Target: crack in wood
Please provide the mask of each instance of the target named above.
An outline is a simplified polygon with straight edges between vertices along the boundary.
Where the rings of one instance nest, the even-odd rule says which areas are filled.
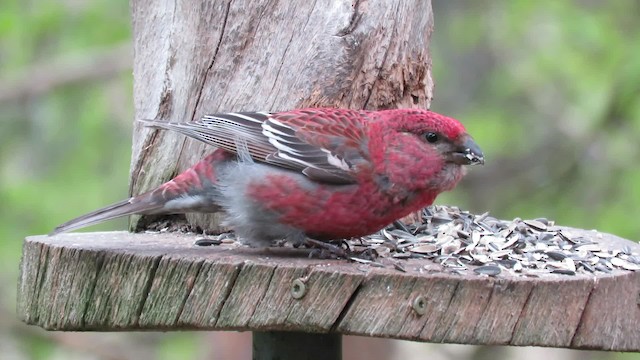
[[[398,19],[398,15],[400,7],[397,3],[396,6],[396,16],[394,17],[393,28],[391,34],[387,43],[381,64],[378,69],[378,73],[375,78],[371,85],[371,87],[368,95],[364,102],[363,109],[366,109],[369,103],[374,91],[376,90],[376,85],[381,78],[382,73],[384,70],[387,60],[388,55],[390,51],[391,44],[394,43],[394,36],[396,36],[397,26],[397,21],[394,19]]]
[[[89,306],[93,301],[92,301],[101,271],[102,271],[104,263],[106,256],[106,252],[97,252],[96,259],[96,269],[93,280],[91,284],[91,288],[87,295],[87,300],[84,305],[82,312],[82,317],[80,323],[83,328],[85,327],[86,323],[86,318]]]
[[[187,284],[187,290],[180,304],[176,315],[174,321],[173,320],[174,325],[178,325],[180,317],[181,317],[184,310],[185,305],[192,293],[197,279],[201,272],[205,261],[200,261],[196,263],[197,268],[195,273],[193,277],[193,281]]]
[[[412,289],[408,292],[408,296],[406,299],[408,306],[412,308],[412,303],[417,296],[423,296],[423,289],[419,284],[418,279],[411,279],[410,289]],[[415,310],[412,310],[406,313],[403,319],[402,325],[400,326],[399,331],[403,331],[404,325],[409,323],[415,316]]]
[[[302,29],[302,32],[305,32],[312,15],[315,9],[317,2],[317,0],[314,0],[313,4],[312,4],[310,12],[304,25]]]
[[[486,301],[484,306],[482,309],[481,314],[486,314],[486,311],[489,307],[494,295],[494,291],[495,293],[499,287],[500,288],[507,286],[509,286],[504,283],[503,283],[499,280],[495,281],[493,284],[487,300]],[[482,329],[477,326],[481,323],[483,316],[480,316],[475,324],[474,332],[473,333],[472,337],[477,338],[478,338],[480,329]]]
[[[445,314],[450,312],[450,309],[453,302],[456,297],[457,294],[460,287],[461,282],[457,281],[454,289],[447,305],[447,306],[443,312]],[[450,321],[446,330],[440,339],[436,339],[434,340],[439,341],[442,342],[444,338],[445,340],[452,329],[452,328],[454,321]],[[447,317],[443,317],[439,319],[440,321],[440,325],[442,325],[442,321]]]
[[[203,90],[209,76],[210,72],[214,65],[222,43],[224,37],[231,6],[233,1],[229,1],[226,6],[224,18],[219,38],[211,60],[204,74],[199,91],[198,91],[196,103],[195,103],[191,117],[192,121],[195,119],[196,112],[199,106],[202,96]]]
[[[236,265],[236,270],[231,277],[229,281],[230,281],[229,285],[223,295],[223,298],[219,305],[219,307],[215,314],[213,318],[216,319],[216,326],[218,325],[219,319],[225,304],[229,297],[231,293],[244,266],[246,262],[241,262]]]
[[[354,31],[358,24],[362,16],[359,10],[359,5],[360,7],[361,0],[356,0],[352,6],[353,7],[353,11],[351,14],[349,22],[346,27],[338,31],[334,36],[343,37],[349,35]]]
[[[155,274],[164,255],[160,255],[155,257],[151,266],[148,277],[142,292],[142,298],[139,305],[133,322],[136,327],[140,326],[139,325],[139,321],[146,302],[149,296],[150,290],[153,283],[154,277],[155,279]]]
[[[164,77],[162,87],[162,91],[160,95],[159,105],[156,118],[164,118],[169,116],[172,110],[172,83],[170,79],[176,54],[173,45],[173,30],[169,35],[170,42],[169,40],[168,56],[166,60],[164,71]],[[172,20],[172,24],[175,20],[175,11]]]
[[[39,304],[40,300],[41,291],[45,284],[46,273],[48,269],[49,261],[49,251],[50,247],[45,247],[43,246],[40,254],[40,258],[44,260],[39,262],[43,265],[38,267],[38,279],[39,284],[34,291],[35,299],[34,304]],[[40,311],[35,311],[36,315],[35,317],[35,321],[39,321],[40,317]]]
[[[590,290],[581,313],[579,320],[569,343],[570,345],[568,346],[576,346],[575,344],[576,336],[579,334],[583,324],[583,322],[587,308],[591,299],[592,295],[596,289],[598,282],[599,281],[595,280]]]
[[[518,319],[513,329],[510,337],[509,344],[513,344],[513,340],[516,334],[517,329],[518,329],[523,317],[523,315],[529,303],[534,291],[535,291],[536,287],[534,284],[530,289],[530,290],[519,314]]]
[[[201,101],[203,92],[211,71],[214,65],[222,43],[224,37],[231,6],[232,1],[229,1],[226,7],[225,12],[224,18],[219,38],[211,60],[207,68],[202,77],[202,81],[199,88],[197,92],[197,98],[192,111],[191,116],[191,121],[194,121]],[[185,137],[182,142],[179,149],[177,159],[181,159],[183,155],[187,142],[192,141],[196,141]],[[177,168],[176,168],[172,177],[177,175]]]
[[[454,289],[452,292],[447,305],[445,309],[441,313],[446,313],[451,305],[456,294],[458,290],[459,284],[460,286],[460,281],[457,281]],[[428,319],[422,325],[417,333],[417,334],[416,338],[420,338],[425,328],[429,323]],[[443,319],[442,317],[439,319],[440,323]]]
[[[165,65],[163,87],[158,104],[158,110],[156,115],[156,119],[166,117],[171,111],[171,87],[169,84],[169,75],[173,67],[173,63],[175,52],[172,42],[175,26],[171,26],[168,37],[169,41],[168,57]],[[134,196],[134,191],[138,186],[138,180],[144,178],[140,175],[143,170],[143,164],[153,163],[146,160],[152,154],[146,149],[156,149],[155,143],[158,139],[159,130],[155,130],[149,135],[145,139],[141,145],[141,154],[135,163],[132,167],[132,173],[130,178],[129,191],[130,196]],[[172,13],[171,25],[175,23],[176,12],[175,9],[178,4],[174,0],[174,10]],[[133,224],[130,220],[129,227],[132,231]]]
[[[129,186],[129,195],[132,196],[134,195],[134,189],[138,188],[138,180],[143,178],[142,174],[144,164],[148,164],[147,159],[150,155],[149,149],[154,149],[157,141],[159,130],[152,130],[151,134],[146,137],[141,147],[141,154],[133,165],[132,169],[133,175],[132,173],[131,180]]]
[[[272,93],[275,88],[280,74],[280,73],[284,64],[286,60],[286,56],[292,42],[295,35],[295,33],[293,33],[290,38],[287,44],[283,53],[282,60],[279,67],[274,80],[273,83],[271,91]],[[270,107],[269,111],[273,110],[275,103],[278,99],[279,98],[279,94],[274,97],[274,100]]]
[[[363,285],[367,281],[368,277],[367,275],[364,279],[362,279],[351,294],[345,305],[336,319],[330,328],[329,327],[329,332],[335,332],[342,322],[344,318],[349,311],[356,299]]]
[[[293,39],[298,32],[293,32],[287,44],[283,53],[282,60],[278,69],[276,73],[270,93],[272,93],[275,88],[279,78],[279,76],[286,60],[288,52]],[[311,10],[303,27],[301,31],[304,32],[310,20],[316,5],[317,1],[318,0],[314,0]],[[269,110],[270,111],[274,110],[275,104],[279,97],[279,93],[275,96]]]
[[[265,291],[262,295],[259,300],[254,302],[254,304],[253,308],[249,317],[248,316],[247,324],[251,323],[254,315],[257,309],[267,294],[273,280],[274,275],[278,267],[277,265],[269,269],[271,272],[269,276],[268,284],[265,289]]]
[[[172,93],[171,90],[172,88],[170,80],[176,53],[174,45],[174,38],[176,26],[171,26],[169,31],[168,38],[169,42],[168,53],[164,69],[164,75],[163,88],[160,99],[158,112],[157,116],[164,117],[170,114],[172,109],[171,104]],[[174,0],[171,22],[171,24],[175,24],[176,16],[177,0]]]

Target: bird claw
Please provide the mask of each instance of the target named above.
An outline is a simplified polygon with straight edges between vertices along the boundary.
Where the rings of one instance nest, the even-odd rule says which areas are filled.
[[[352,257],[354,256],[364,260],[375,261],[379,256],[378,252],[374,249],[370,248],[368,248],[364,250],[359,252],[352,252]]]
[[[332,252],[325,249],[312,249],[308,256],[309,259],[315,259],[313,258],[325,260],[326,259],[336,259],[340,258],[333,253]]]
[[[329,242],[325,242],[311,239],[306,239],[305,244],[309,247],[315,248],[309,253],[309,258],[313,258],[316,257],[322,259],[335,259],[339,258],[348,259],[356,257],[364,260],[373,261],[379,256],[375,249],[367,248],[361,251],[352,250],[349,244],[346,240],[340,240],[338,246]]]
[[[340,240],[340,245],[337,245],[327,242],[320,241],[312,239],[306,239],[304,244],[308,247],[314,248],[309,255],[310,258],[317,256],[324,259],[337,258],[348,258],[351,252],[351,250],[348,244],[345,240]],[[341,246],[346,244],[346,250]]]

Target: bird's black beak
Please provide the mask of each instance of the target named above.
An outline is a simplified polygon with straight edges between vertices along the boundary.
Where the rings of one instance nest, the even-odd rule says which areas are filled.
[[[457,164],[462,165],[484,165],[484,156],[482,151],[470,135],[465,135],[457,150],[452,153],[452,161]]]

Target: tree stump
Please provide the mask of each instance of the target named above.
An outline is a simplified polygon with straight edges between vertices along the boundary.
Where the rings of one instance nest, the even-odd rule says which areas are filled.
[[[160,119],[168,121],[189,121],[210,113],[233,111],[275,111],[309,107],[337,107],[363,109],[410,107],[428,108],[432,97],[431,60],[428,46],[433,27],[431,2],[427,0],[389,1],[376,0],[336,1],[331,0],[284,2],[238,0],[204,1],[189,0],[177,2],[131,0],[134,40],[134,91],[135,113],[137,119]],[[145,129],[138,125],[134,130],[131,176],[131,194],[137,194],[154,188],[194,164],[212,148],[171,132]],[[218,230],[216,218],[209,215],[188,214],[187,219],[192,226],[214,231]],[[146,227],[146,221],[135,218],[131,227],[139,229]]]

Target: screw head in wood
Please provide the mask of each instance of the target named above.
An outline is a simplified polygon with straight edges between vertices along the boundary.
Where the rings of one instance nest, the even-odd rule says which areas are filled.
[[[293,280],[291,287],[291,294],[294,299],[300,299],[304,297],[307,291],[306,285],[304,281],[300,278]]]
[[[420,295],[413,300],[412,305],[413,310],[419,315],[421,316],[425,314],[427,305],[427,302],[424,296]]]

